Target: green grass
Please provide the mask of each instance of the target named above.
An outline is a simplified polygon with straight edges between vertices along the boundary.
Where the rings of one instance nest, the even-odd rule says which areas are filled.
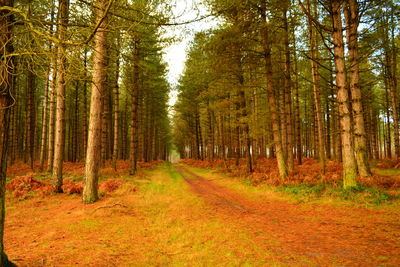
[[[332,198],[337,200],[354,202],[362,204],[375,204],[373,205],[390,204],[394,200],[400,199],[391,195],[387,193],[383,190],[364,186],[360,185],[356,187],[348,189],[343,189],[341,184],[337,185],[327,184],[324,183],[316,185],[307,184],[303,183],[304,184],[292,185],[285,185],[276,187],[276,190],[290,195],[296,199],[305,200],[314,200],[326,198]]]
[[[249,266],[280,266],[275,260],[272,254],[261,247],[253,240],[251,235],[241,228],[232,223],[227,224],[225,220],[215,216],[214,212],[207,209],[203,199],[192,192],[179,173],[171,163],[166,162],[155,169],[147,172],[148,181],[140,186],[140,213],[146,218],[143,223],[144,227],[140,228],[140,235],[151,237],[148,244],[151,249],[146,250],[146,265],[155,266]]]
[[[376,168],[372,170],[379,175],[386,176],[400,176],[400,168],[384,169],[383,169]],[[400,180],[400,177],[399,178]]]

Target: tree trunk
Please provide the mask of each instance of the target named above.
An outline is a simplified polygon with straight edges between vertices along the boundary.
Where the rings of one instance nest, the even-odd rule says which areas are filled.
[[[285,114],[287,137],[287,168],[290,173],[294,170],[293,145],[293,141],[292,110],[292,96],[291,89],[292,91],[291,72],[290,52],[289,41],[289,29],[287,16],[288,8],[290,1],[285,1],[285,7],[283,11],[284,27],[284,36],[285,58]]]
[[[62,181],[63,177],[62,174],[64,153],[65,135],[65,88],[66,83],[65,79],[66,73],[66,46],[64,43],[60,43],[58,48],[57,61],[57,78],[56,97],[57,101],[56,108],[55,139],[53,170],[53,183],[55,192],[60,193],[62,192]],[[59,0],[59,13],[58,36],[59,40],[66,40],[66,34],[68,18],[68,0]]]
[[[84,77],[83,94],[83,100],[82,129],[83,149],[82,158],[86,160],[87,144],[88,133],[87,114],[87,86],[88,82],[87,71],[87,50],[85,50],[84,55],[84,67],[85,73]]]
[[[267,25],[266,14],[266,2],[262,0],[261,10],[262,28],[263,48],[264,52],[265,70],[266,74],[265,74],[267,90],[269,105],[269,109],[271,113],[272,126],[273,134],[273,139],[275,146],[275,152],[277,159],[279,171],[281,179],[286,179],[287,175],[287,171],[285,159],[282,148],[282,144],[281,137],[279,129],[279,125],[278,112],[276,104],[275,95],[273,84],[272,66],[271,53],[271,47],[269,33],[269,25]]]
[[[253,170],[253,169],[251,153],[252,139],[251,141],[249,126],[248,121],[246,104],[245,93],[243,89],[244,83],[243,79],[241,76],[239,96],[240,100],[241,116],[240,116],[243,121],[243,128],[246,144],[245,142],[246,147],[247,167],[247,172],[252,174]]]
[[[388,158],[392,158],[392,147],[390,125],[390,110],[389,92],[387,92],[391,89],[388,89],[389,77],[386,77],[385,80],[386,80],[385,89],[385,96],[386,104],[385,102],[386,123],[386,135],[385,141],[386,147],[385,152],[386,150],[386,157]]]
[[[119,141],[119,84],[118,79],[119,81],[120,58],[119,60],[120,54],[119,50],[120,44],[120,37],[118,34],[117,41],[117,45],[116,66],[115,75],[114,96],[114,135],[112,159],[112,166],[115,171],[117,171],[117,164]]]
[[[105,163],[108,158],[107,155],[109,135],[109,87],[107,83],[103,89],[102,98],[102,123],[101,130],[102,128],[101,139],[102,139],[101,144],[101,167],[105,167]],[[107,67],[108,63],[108,59],[107,57],[107,61],[105,64]]]
[[[358,5],[356,0],[348,0],[348,9],[345,8],[346,29],[350,69],[350,86],[354,124],[354,136],[355,134],[354,144],[355,148],[357,165],[360,176],[366,177],[371,175],[368,159],[368,155],[364,120],[362,104],[362,95],[360,86],[359,71],[359,59],[358,36],[358,26],[359,22],[358,13]]]
[[[140,52],[139,48],[140,46],[140,42],[138,38],[134,35],[133,46],[133,61],[132,84],[132,104],[131,102],[132,108],[131,129],[130,152],[130,160],[131,162],[130,175],[134,175],[137,171],[138,151],[138,107],[139,101],[138,96],[139,96],[138,92],[139,88],[139,68]]]
[[[48,141],[48,145],[47,168],[47,172],[52,172],[53,170],[54,152],[54,145],[55,129],[56,95],[56,91],[55,93],[57,82],[56,84],[57,78],[57,73],[56,58],[58,53],[58,49],[56,47],[54,50],[56,55],[53,55],[51,59],[52,71],[52,79],[49,106],[49,118]]]
[[[318,155],[321,166],[323,173],[325,173],[326,163],[325,143],[324,138],[322,116],[321,104],[320,93],[320,77],[318,65],[317,63],[319,59],[318,51],[318,47],[317,32],[313,27],[310,17],[308,21],[310,44],[311,57],[310,58],[313,88],[313,95],[315,111],[317,128],[318,144]],[[316,13],[316,4],[313,5],[314,13]],[[309,6],[309,10],[311,10],[310,5]]]
[[[73,127],[73,146],[72,161],[75,162],[78,160],[78,152],[79,154],[78,147],[78,138],[79,126],[78,128],[79,116],[80,112],[79,111],[79,89],[80,85],[79,80],[76,81],[75,96],[75,101],[74,106],[75,104],[74,110],[73,123],[72,121]]]
[[[48,121],[47,123],[48,117],[48,101],[49,80],[51,65],[49,65],[45,75],[46,75],[45,79],[46,79],[45,83],[44,96],[43,110],[42,129],[41,137],[40,154],[40,171],[43,171],[45,157],[45,153],[47,140],[47,133]]]
[[[346,86],[346,74],[344,56],[344,48],[342,28],[341,9],[339,0],[331,0],[331,10],[333,29],[332,37],[334,46],[335,63],[336,71],[336,85],[338,89],[337,94],[341,132],[343,168],[343,185],[345,189],[357,186],[357,166],[354,154],[354,150],[352,142],[351,125],[349,95]]]
[[[13,57],[6,57],[8,53],[12,53],[13,49],[11,39],[12,35],[13,15],[6,11],[0,11],[0,44],[2,56],[0,59],[0,75],[3,79],[0,79],[0,266],[13,266],[8,260],[4,250],[4,244],[3,240],[4,236],[5,210],[6,173],[7,163],[8,136],[9,118],[11,105],[16,104],[12,102],[11,92],[13,92],[12,86],[13,82],[12,73],[14,72],[13,67]],[[7,6],[13,7],[13,0],[0,0],[0,7]]]
[[[35,101],[34,97],[35,93],[35,82],[36,78],[33,72],[33,64],[28,62],[27,84],[26,91],[27,89],[26,102],[26,142],[26,150],[28,157],[28,162],[31,169],[33,170],[34,166],[34,152],[35,130]]]
[[[107,22],[105,17],[103,21],[95,35],[94,61],[93,68],[93,81],[91,91],[90,113],[89,122],[88,144],[86,155],[85,178],[85,182],[83,192],[83,203],[88,204],[97,201],[98,197],[98,183],[101,155],[101,144],[102,110],[102,96],[106,85],[107,67],[106,69],[107,58],[107,30],[105,29]],[[95,2],[101,8],[97,10],[96,19],[98,21],[102,19],[105,15],[105,0],[99,0]]]
[[[294,69],[295,79],[294,83],[295,89],[295,111],[296,133],[296,154],[298,166],[302,164],[302,149],[301,128],[300,109],[299,88],[299,81],[298,66],[297,53],[296,42],[296,38],[293,43],[294,43]],[[295,29],[293,26],[293,35],[295,39]]]
[[[46,79],[45,85],[44,96],[43,114],[42,127],[42,132],[40,152],[40,171],[43,171],[44,167],[44,161],[46,156],[45,156],[47,145],[48,139],[47,141],[48,133],[49,115],[50,115],[48,110],[49,108],[49,94],[50,82],[50,78],[52,67],[55,68],[55,66],[51,64],[55,63],[54,60],[51,60],[47,70],[45,79]],[[54,0],[52,0],[51,11],[51,15],[50,20],[54,22],[55,13],[55,9]],[[49,51],[53,53],[53,47],[51,42],[50,41],[49,47]],[[51,24],[50,29],[50,30],[53,35],[54,26],[52,25]]]

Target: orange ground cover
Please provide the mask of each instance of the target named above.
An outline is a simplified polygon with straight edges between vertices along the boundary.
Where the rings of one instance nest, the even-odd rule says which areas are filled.
[[[19,162],[8,168],[7,175],[13,177],[6,187],[7,191],[11,192],[15,198],[22,199],[26,199],[35,194],[43,196],[53,194],[53,187],[51,183],[51,174],[45,173],[40,173],[34,172],[39,170],[39,164],[35,164],[34,170],[31,169],[27,163]],[[101,169],[100,174],[106,180],[99,184],[99,191],[101,194],[113,192],[121,186],[124,182],[124,180],[116,177],[129,174],[130,161],[117,161],[117,172],[110,166],[111,162],[106,162],[106,167]],[[64,175],[71,175],[75,177],[75,180],[68,177],[64,178],[62,188],[65,194],[81,194],[83,189],[84,163],[82,162],[65,162],[63,171]],[[164,161],[155,161],[151,162],[138,162],[138,167],[150,169],[155,167]],[[39,176],[41,180],[35,179],[35,176]]]
[[[325,173],[324,174],[318,161],[310,158],[304,159],[302,165],[296,165],[294,171],[289,174],[288,179],[282,181],[279,176],[276,159],[261,158],[257,160],[254,167],[254,172],[248,176],[247,172],[245,159],[241,159],[239,166],[235,166],[234,161],[229,159],[225,164],[222,160],[203,160],[185,159],[180,161],[183,163],[201,168],[219,168],[222,172],[227,173],[233,176],[246,176],[251,180],[253,184],[266,184],[270,185],[295,184],[305,183],[312,184],[317,184],[324,182],[337,185],[341,182],[342,164],[334,161],[327,161]],[[400,188],[400,177],[396,176],[385,176],[374,173],[372,177],[363,178],[359,177],[359,182],[368,186],[378,187],[386,189],[396,189]],[[397,161],[390,161],[386,160],[378,162],[377,167],[384,168],[394,167],[398,165]]]
[[[18,161],[12,165],[7,167],[7,176],[13,176],[24,175],[28,173],[36,172],[40,172],[39,170],[40,166],[39,162],[35,162],[33,171],[28,164],[21,161]],[[128,174],[131,164],[130,160],[117,160],[117,171],[114,170],[111,165],[111,161],[106,161],[105,166],[101,169],[100,174],[105,175],[115,175]],[[63,162],[63,173],[67,175],[84,175],[85,167],[84,162],[80,161],[81,162]],[[138,161],[138,168],[153,168],[160,164],[163,160],[156,160],[158,161],[146,162]],[[46,162],[43,166],[47,166]]]

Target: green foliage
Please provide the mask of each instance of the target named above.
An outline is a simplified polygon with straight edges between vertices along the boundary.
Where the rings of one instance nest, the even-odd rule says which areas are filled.
[[[312,184],[301,183],[303,184],[293,185],[286,185],[278,187],[277,190],[285,193],[294,195],[296,198],[300,198],[319,197],[326,190],[327,186],[326,184],[310,185]]]
[[[354,202],[363,204],[367,204],[380,205],[384,203],[389,203],[392,201],[400,199],[399,197],[395,197],[380,189],[378,189],[361,185],[347,189],[343,189],[343,186],[340,184],[336,185],[325,183],[315,185],[303,183],[296,185],[293,184],[289,185],[285,185],[277,187],[277,191],[282,192],[286,194],[292,195],[295,199],[302,200],[314,200],[326,198],[341,199],[339,200]]]

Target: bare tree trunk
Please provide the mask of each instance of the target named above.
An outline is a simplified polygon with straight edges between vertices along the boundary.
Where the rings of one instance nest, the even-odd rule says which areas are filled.
[[[202,134],[201,124],[199,111],[197,109],[196,116],[197,123],[198,129],[199,146],[200,156],[200,160],[204,160],[204,144]]]
[[[272,126],[273,132],[273,138],[275,145],[275,151],[277,159],[279,171],[280,175],[282,179],[286,179],[287,175],[287,171],[285,159],[282,148],[282,144],[281,137],[279,130],[278,110],[277,109],[273,84],[272,68],[271,51],[270,43],[269,30],[267,23],[266,16],[266,5],[265,1],[262,1],[261,7],[262,31],[263,45],[265,65],[267,90],[269,105],[269,109],[271,113]]]
[[[27,83],[26,108],[26,145],[26,149],[28,157],[28,162],[32,171],[34,166],[34,151],[35,129],[35,116],[34,101],[35,103],[34,97],[35,83],[36,77],[34,76],[32,63],[28,63]]]
[[[122,159],[126,160],[128,157],[127,153],[128,147],[128,143],[127,139],[128,133],[128,109],[127,111],[128,106],[128,102],[127,98],[125,98],[124,105],[124,109],[123,113],[121,126],[122,140],[122,151],[121,155]]]
[[[332,158],[331,151],[331,115],[330,110],[329,97],[326,97],[325,111],[326,115],[326,125],[324,129],[326,134],[326,144],[325,149],[327,158],[330,159]]]
[[[346,86],[346,74],[344,56],[344,48],[342,28],[341,9],[341,0],[331,0],[331,11],[333,27],[332,40],[333,38],[335,60],[336,74],[337,97],[338,101],[341,131],[342,147],[343,169],[343,185],[345,189],[357,186],[357,166],[354,154],[354,150],[352,142],[350,110],[349,95]]]
[[[396,46],[396,29],[395,14],[396,8],[394,7],[392,1],[391,4],[391,47],[391,56],[392,54],[391,62],[390,75],[391,79],[390,88],[393,116],[394,141],[396,158],[400,157],[400,138],[399,119],[398,115],[399,111],[398,92],[397,69],[397,62],[398,50]]]
[[[84,66],[85,72],[83,90],[83,105],[82,124],[83,152],[83,158],[86,159],[87,145],[88,132],[87,119],[87,78],[88,80],[87,73],[87,50],[85,50],[84,55]]]
[[[211,113],[209,105],[210,105],[208,102],[207,111],[207,150],[207,157],[209,160],[213,160],[214,159],[214,155],[213,150],[214,150],[213,137],[213,130]]]
[[[101,128],[102,130],[101,137],[102,141],[101,142],[101,166],[105,168],[105,162],[107,159],[107,155],[109,135],[109,96],[110,98],[109,91],[109,87],[110,86],[106,85],[102,94],[102,106],[103,104],[102,111],[102,124]],[[107,61],[104,65],[108,65]]]
[[[371,133],[373,137],[374,155],[374,159],[379,159],[380,146],[379,145],[379,125],[378,116],[374,113],[372,113],[373,117],[373,127],[371,127]]]
[[[387,92],[391,89],[388,89],[389,77],[385,78],[386,82],[385,87],[385,98],[386,104],[385,102],[386,119],[387,123],[386,124],[386,136],[385,140],[386,146],[386,157],[388,158],[392,158],[392,148],[391,144],[392,144],[391,140],[390,121],[390,109],[389,111],[390,105],[389,96],[389,92]]]
[[[75,96],[75,104],[72,124],[73,128],[73,133],[72,131],[73,137],[73,143],[72,152],[73,150],[72,157],[72,161],[75,162],[78,160],[78,152],[79,154],[78,147],[78,136],[79,126],[78,128],[79,116],[80,112],[79,111],[79,89],[80,85],[79,80],[76,81]]]
[[[16,129],[17,125],[16,124],[17,118],[16,120],[17,114],[17,107],[15,104],[12,108],[11,106],[10,115],[10,125],[9,140],[10,144],[9,148],[10,152],[7,154],[9,154],[10,162],[9,164],[12,166],[14,164],[15,160],[16,145],[17,143]],[[14,88],[15,82],[15,74],[13,78],[12,88]]]
[[[94,71],[91,92],[90,114],[89,123],[88,144],[86,155],[85,178],[85,182],[83,192],[83,203],[88,204],[97,201],[98,197],[98,182],[100,165],[101,149],[102,105],[102,97],[106,84],[106,79],[107,73],[106,68],[107,58],[107,30],[105,29],[107,22],[105,11],[105,0],[99,0],[95,2],[100,7],[97,11],[96,18],[97,21],[104,19],[95,35],[94,62],[93,67]]]
[[[140,43],[137,37],[135,35],[133,42],[134,47],[133,48],[134,57],[133,58],[133,62],[132,85],[132,108],[131,129],[130,152],[130,160],[131,162],[130,175],[134,175],[137,171],[138,149],[138,107],[139,101],[138,97],[139,83],[139,67],[140,53],[139,49]]]
[[[120,37],[118,32],[117,41],[117,45],[116,66],[115,75],[114,96],[114,135],[112,159],[112,166],[115,171],[117,170],[118,146],[119,148],[119,93],[119,81],[118,83],[119,78],[120,64],[120,58],[119,60],[120,54],[119,50],[120,44]]]
[[[240,104],[241,103],[237,102],[235,104],[236,113],[235,115],[236,119],[235,134],[235,166],[239,166],[239,163],[241,155],[240,150],[241,152],[240,145],[240,127],[239,123],[240,119]]]
[[[249,126],[248,122],[246,104],[245,93],[243,89],[244,84],[244,80],[241,76],[240,83],[240,88],[241,88],[239,92],[240,102],[241,113],[240,117],[244,120],[243,125],[243,130],[245,135],[246,147],[247,167],[247,172],[252,174],[253,170],[251,152],[252,141],[250,135]]]
[[[358,26],[359,22],[358,13],[358,5],[356,0],[348,0],[348,9],[345,7],[345,13],[347,32],[346,30],[350,65],[350,87],[352,102],[352,106],[354,122],[355,148],[357,165],[360,176],[366,177],[371,175],[371,171],[369,166],[366,136],[363,113],[362,102],[362,96],[359,78],[359,59],[358,36]]]
[[[318,47],[317,32],[313,27],[310,17],[308,20],[309,33],[310,43],[311,57],[311,61],[313,89],[313,95],[315,110],[317,128],[318,144],[318,155],[322,170],[325,172],[326,164],[326,160],[325,145],[323,129],[321,104],[320,93],[320,77],[319,70],[317,62],[319,59],[318,51]],[[313,5],[314,13],[316,13],[316,4]],[[309,7],[310,10],[310,4]]]
[[[288,6],[286,6],[290,4],[290,1],[285,1],[285,7],[283,11],[284,25],[284,29],[285,33],[284,36],[285,58],[285,114],[286,114],[285,118],[286,122],[287,138],[287,168],[289,172],[294,170],[293,145],[292,107],[292,96],[291,89],[292,91],[291,72],[290,52],[289,41],[289,31],[287,15],[288,10]]]
[[[13,70],[13,57],[7,57],[7,54],[12,53],[13,49],[11,39],[12,35],[13,15],[6,11],[0,11],[0,45],[1,49],[0,66],[0,142],[0,266],[13,266],[8,260],[4,250],[4,244],[3,240],[4,236],[5,208],[6,173],[7,164],[8,136],[9,118],[11,106],[15,104],[12,100],[11,96],[13,80],[12,76]],[[0,0],[0,7],[7,6],[13,7],[13,0]]]
[[[56,96],[57,100],[56,109],[56,114],[54,154],[53,171],[53,183],[55,192],[60,193],[62,192],[63,168],[64,149],[65,141],[65,87],[66,83],[65,79],[66,71],[66,46],[64,43],[60,43],[58,48],[57,61],[57,79]],[[59,0],[59,13],[58,36],[59,40],[66,40],[66,34],[68,18],[68,0]]]
[[[389,87],[391,103],[393,121],[393,125],[394,135],[393,133],[394,141],[395,153],[396,157],[400,157],[400,150],[399,123],[399,119],[397,109],[398,98],[397,97],[397,92],[396,87],[394,82],[394,78],[392,74],[390,74],[388,78]],[[390,73],[390,69],[388,67],[388,73]]]
[[[45,85],[44,96],[43,115],[42,124],[42,132],[40,152],[40,171],[43,171],[44,167],[44,161],[46,156],[45,156],[47,145],[48,129],[49,113],[48,115],[49,103],[49,97],[50,77],[51,73],[52,65],[54,62],[52,59],[45,74],[46,75],[45,79],[46,79]],[[51,21],[54,21],[55,13],[55,6],[54,1],[56,0],[52,0],[51,11]],[[49,47],[49,51],[52,52],[53,51],[53,47],[51,42],[50,41]],[[53,35],[54,26],[52,25],[51,24],[50,29],[50,30]],[[54,64],[52,68],[55,68]]]
[[[49,117],[48,141],[48,145],[47,168],[47,172],[52,172],[53,170],[54,152],[54,145],[55,129],[56,95],[56,89],[57,73],[56,58],[58,53],[58,49],[56,47],[55,49],[53,49],[57,52],[53,56],[51,60],[53,68],[52,69],[52,79],[50,96]]]
[[[45,157],[45,153],[47,140],[47,131],[48,121],[47,123],[48,117],[48,99],[49,83],[49,79],[51,66],[49,65],[45,75],[46,75],[45,79],[46,79],[45,83],[44,96],[43,110],[42,129],[41,137],[40,154],[40,171],[43,171]]]
[[[295,88],[295,111],[296,133],[296,152],[298,166],[302,164],[302,147],[301,130],[300,109],[299,89],[298,66],[297,53],[296,42],[296,38],[294,41],[294,68],[295,80],[294,84]],[[293,26],[293,35],[295,39],[295,30]]]

